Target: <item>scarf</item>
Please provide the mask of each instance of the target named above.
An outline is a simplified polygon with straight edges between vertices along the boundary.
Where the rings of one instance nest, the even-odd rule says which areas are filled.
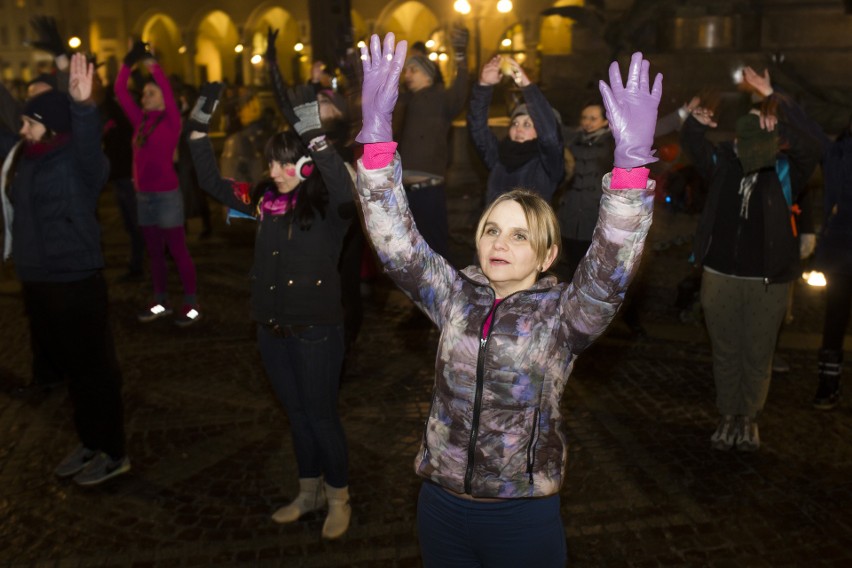
[[[512,173],[520,168],[533,159],[539,156],[539,151],[538,140],[535,139],[521,143],[515,142],[508,138],[506,138],[499,143],[498,150],[498,157],[500,162],[505,168],[507,172]]]
[[[274,190],[270,190],[265,193],[261,199],[258,208],[259,216],[262,221],[264,215],[281,216],[294,209],[298,199],[298,189],[291,192],[282,194]]]
[[[35,159],[40,158],[50,153],[55,150],[63,147],[69,144],[71,139],[71,133],[61,133],[54,136],[48,140],[36,142],[24,142],[23,151],[24,157],[28,159]]]

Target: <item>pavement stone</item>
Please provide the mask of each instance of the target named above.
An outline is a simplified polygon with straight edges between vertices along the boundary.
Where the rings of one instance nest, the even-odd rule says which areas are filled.
[[[274,524],[268,516],[299,490],[286,417],[274,398],[261,367],[248,314],[248,275],[255,230],[248,221],[225,226],[217,217],[212,238],[200,241],[196,220],[190,220],[190,247],[197,266],[204,321],[183,330],[164,320],[140,325],[135,312],[148,301],[148,284],[110,284],[111,318],[123,375],[131,474],[89,490],[52,477],[52,469],[75,443],[67,395],[62,387],[46,392],[19,388],[29,383],[29,341],[18,286],[8,265],[0,270],[0,567],[186,567],[191,566],[420,567],[414,508],[420,483],[412,468],[429,403],[437,333],[409,321],[410,303],[385,280],[379,279],[366,306],[365,323],[343,379],[340,407],[349,442],[353,515],[349,534],[334,543],[320,539],[321,513],[287,526]],[[578,360],[563,401],[571,450],[567,479],[560,494],[571,566],[852,566],[852,422],[848,403],[829,413],[811,410],[823,302],[820,291],[796,284],[792,323],[782,333],[779,350],[791,364],[791,372],[775,377],[761,424],[762,449],[754,454],[711,451],[708,440],[716,422],[709,342],[700,321],[689,321],[673,304],[676,283],[691,271],[686,259],[696,218],[658,209],[643,268],[640,306],[648,337],[635,340],[621,321]],[[479,207],[479,187],[461,184],[448,189],[454,263],[463,265],[473,257],[472,234]],[[104,194],[101,213],[109,282],[122,273],[127,245],[111,195]],[[173,270],[170,290],[181,290]]]

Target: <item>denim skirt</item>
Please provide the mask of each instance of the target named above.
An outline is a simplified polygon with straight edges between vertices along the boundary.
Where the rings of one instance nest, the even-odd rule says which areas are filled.
[[[155,226],[162,228],[170,228],[184,226],[184,206],[182,194],[180,189],[161,192],[136,192],[138,215],[138,226],[143,227]]]

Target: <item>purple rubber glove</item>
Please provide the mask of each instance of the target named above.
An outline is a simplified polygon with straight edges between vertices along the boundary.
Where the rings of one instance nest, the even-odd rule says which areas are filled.
[[[644,166],[658,160],[653,154],[652,146],[654,139],[658,108],[662,93],[662,74],[656,74],[653,88],[649,90],[649,62],[644,60],[641,52],[636,52],[631,57],[626,88],[623,84],[617,60],[611,63],[609,70],[610,86],[601,80],[599,86],[615,142],[614,167],[626,169]]]
[[[394,47],[395,38],[393,33],[389,33],[385,36],[383,49],[380,49],[379,35],[373,34],[370,41],[369,54],[366,47],[361,47],[361,55],[363,71],[362,98],[362,111],[363,121],[362,128],[356,138],[356,142],[365,143],[392,142],[392,113],[398,97],[399,79],[406,58],[407,42],[402,41]]]

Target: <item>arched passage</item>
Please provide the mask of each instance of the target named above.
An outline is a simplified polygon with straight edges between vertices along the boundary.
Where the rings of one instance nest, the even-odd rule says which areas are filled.
[[[378,24],[378,30],[382,37],[389,32],[393,32],[398,40],[407,40],[411,43],[418,41],[425,41],[429,39],[433,31],[440,26],[439,20],[429,7],[418,1],[412,0],[403,3],[386,13]]]
[[[142,25],[141,39],[149,43],[160,64],[166,73],[182,73],[183,67],[179,52],[182,42],[181,34],[178,25],[170,16],[162,13],[157,13],[150,16]]]
[[[570,19],[555,15],[542,18],[540,30],[540,40],[539,47],[542,55],[564,55],[571,54],[573,50],[572,42],[573,38],[572,30],[574,22]],[[559,0],[553,4],[553,7],[572,6],[584,6],[584,0]]]
[[[242,82],[242,54],[234,51],[240,40],[237,30],[229,15],[220,10],[214,10],[204,16],[198,25],[196,41],[195,60],[199,83],[206,81],[219,81],[226,80],[232,83]]]

